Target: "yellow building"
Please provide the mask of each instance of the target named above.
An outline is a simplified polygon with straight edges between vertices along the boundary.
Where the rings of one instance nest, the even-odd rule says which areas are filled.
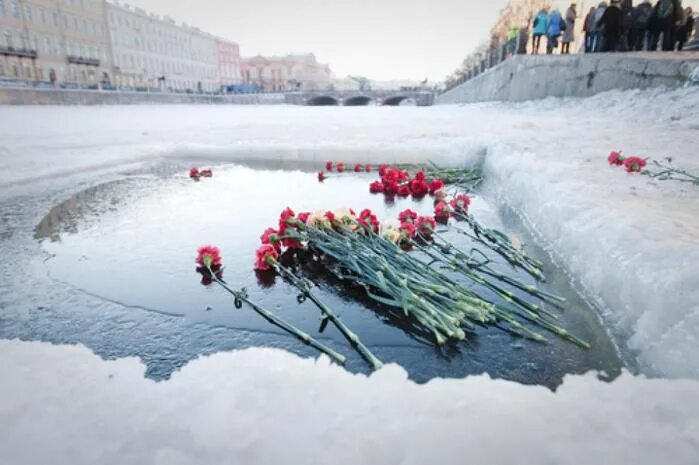
[[[4,79],[43,82],[47,85],[65,85],[69,87],[97,87],[111,82],[111,57],[109,36],[106,24],[105,0],[0,0],[0,78]]]

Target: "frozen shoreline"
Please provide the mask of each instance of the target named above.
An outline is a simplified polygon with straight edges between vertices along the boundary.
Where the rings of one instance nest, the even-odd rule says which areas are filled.
[[[669,92],[660,90],[613,92],[586,99],[548,100],[518,104],[497,103],[423,108],[366,108],[141,106],[123,107],[0,107],[0,118],[7,123],[0,128],[0,197],[23,191],[32,186],[50,184],[59,172],[61,182],[82,178],[84,172],[163,158],[231,161],[255,157],[319,162],[329,159],[372,162],[432,159],[443,163],[471,163],[485,155],[489,189],[522,214],[551,251],[583,286],[587,294],[605,311],[604,317],[616,336],[635,354],[644,373],[670,377],[699,377],[699,277],[693,265],[699,261],[699,188],[671,183],[654,183],[606,166],[606,156],[612,148],[657,158],[672,154],[676,164],[699,172],[699,160],[695,156],[695,135],[699,125],[699,94],[693,88]]]
[[[246,463],[265,464],[294,463],[387,464],[463,463],[465,456],[471,463],[554,464],[694,464],[699,453],[699,381],[652,380],[624,375],[611,384],[598,381],[594,375],[569,376],[555,394],[541,386],[526,386],[477,375],[460,380],[436,379],[422,386],[410,382],[402,368],[391,364],[370,377],[353,375],[323,359],[302,359],[280,350],[258,349],[202,357],[188,365],[166,382],[156,383],[143,377],[144,366],[135,359],[102,360],[83,347],[0,340],[0,411],[4,420],[0,425],[0,454],[5,464],[133,464]]]

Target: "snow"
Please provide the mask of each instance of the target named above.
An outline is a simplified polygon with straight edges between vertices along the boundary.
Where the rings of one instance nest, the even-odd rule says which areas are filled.
[[[49,189],[56,183],[76,183],[102,172],[160,159],[189,160],[195,157],[225,162],[254,158],[307,161],[386,162],[430,159],[444,163],[474,163],[485,156],[486,191],[515,208],[588,299],[597,304],[617,341],[635,356],[643,374],[677,379],[647,379],[626,374],[609,385],[593,375],[568,377],[557,392],[481,377],[413,384],[399,366],[389,366],[369,378],[348,373],[325,360],[302,359],[282,351],[259,349],[214,355],[191,362],[167,382],[155,383],[143,377],[144,367],[134,359],[103,361],[84,348],[0,340],[0,462],[4,464],[63,463],[362,463],[601,463],[696,463],[699,452],[699,250],[699,188],[675,183],[655,183],[608,166],[605,159],[611,149],[658,158],[671,155],[677,165],[699,173],[695,141],[699,123],[699,91],[685,89],[604,93],[592,98],[420,108],[341,108],[210,106],[60,107],[0,107],[0,198],[11,199],[32,189]]]
[[[105,362],[83,347],[61,346],[0,340],[0,368],[4,376],[0,388],[0,455],[3,464],[192,464],[247,463],[264,464],[294,463],[383,464],[469,463],[518,464],[694,464],[699,456],[699,381],[648,380],[625,375],[610,384],[599,381],[593,374],[568,378],[555,394],[543,387],[521,385],[480,376],[457,380],[436,379],[425,385],[413,384],[401,367],[391,364],[370,377],[350,374],[323,357],[317,360],[299,358],[281,350],[259,349],[209,356],[192,362],[166,382],[156,383],[143,377],[144,366],[134,359]]]
[[[695,264],[699,262],[699,187],[650,181],[607,166],[606,157],[613,148],[660,159],[670,154],[677,165],[699,173],[699,160],[696,156],[696,132],[699,128],[699,91],[689,88],[672,91],[663,90],[612,92],[585,99],[554,99],[516,104],[498,103],[423,108],[409,107],[176,106],[84,107],[0,107],[0,141],[0,196],[16,195],[37,184],[84,177],[87,173],[166,157],[187,160],[197,157],[224,161],[257,158],[322,162],[327,159],[364,162],[426,160],[464,164],[475,163],[485,155],[489,191],[516,208],[556,258],[568,270],[584,294],[599,306],[616,339],[636,356],[642,372],[651,375],[699,378],[699,276]]]

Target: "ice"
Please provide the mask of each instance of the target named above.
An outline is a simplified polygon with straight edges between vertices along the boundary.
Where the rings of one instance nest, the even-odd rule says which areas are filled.
[[[302,359],[280,350],[256,349],[205,357],[192,362],[166,382],[156,383],[143,377],[144,366],[134,358],[105,362],[85,348],[0,340],[0,459],[6,465],[181,464],[441,464],[474,463],[509,464],[695,464],[699,453],[699,381],[652,380],[624,375],[611,384],[597,380],[594,375],[568,377],[558,391],[475,376],[460,380],[434,380],[423,386],[410,382],[402,368],[392,364],[371,376],[353,375],[325,359]]]
[[[655,183],[607,166],[606,157],[613,148],[660,159],[672,155],[675,164],[699,173],[699,160],[696,156],[696,132],[699,128],[699,94],[694,87],[671,91],[662,90],[611,92],[586,99],[549,99],[535,102],[437,106],[431,108],[243,106],[0,107],[0,198],[24,193],[29,187],[83,178],[92,172],[165,157],[188,160],[199,156],[207,160],[230,161],[245,158],[324,161],[328,159],[363,162],[430,160],[445,163],[474,164],[484,157],[489,191],[518,211],[589,299],[597,304],[619,343],[636,357],[643,374],[699,378],[699,218],[699,188],[675,183]]]

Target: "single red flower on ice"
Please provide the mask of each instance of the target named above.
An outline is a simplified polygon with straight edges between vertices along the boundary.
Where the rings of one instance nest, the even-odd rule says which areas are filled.
[[[383,193],[384,191],[384,187],[383,183],[379,181],[376,181],[370,184],[370,192],[375,194],[378,193]]]
[[[428,238],[431,237],[436,228],[436,221],[431,217],[420,217],[416,219],[415,225],[419,233],[423,236]]]
[[[279,255],[276,249],[272,245],[268,244],[265,244],[256,250],[255,269],[261,271],[269,271],[273,265],[278,261]]]
[[[445,187],[444,183],[439,179],[434,179],[429,185],[429,190],[430,194],[434,195],[436,191],[437,191]]]
[[[414,197],[421,198],[425,196],[429,191],[429,187],[424,180],[414,180],[410,182],[410,187]]]
[[[627,172],[631,173],[636,172],[640,172],[647,164],[645,160],[639,157],[630,157],[624,160],[623,164]]]
[[[411,195],[411,191],[408,185],[403,185],[398,188],[398,190],[397,194],[402,197],[407,197]]]
[[[210,178],[213,176],[213,172],[212,169],[208,168],[207,169],[203,169],[199,172],[202,177],[206,177]]]
[[[358,173],[362,171],[362,165],[360,164],[356,164],[354,167],[354,171]]]
[[[193,167],[193,168],[190,169],[189,174],[190,178],[197,179],[201,176],[201,175],[198,169]]]
[[[400,213],[398,218],[401,223],[414,223],[414,221],[418,218],[418,214],[410,209],[407,209]]]
[[[318,171],[317,177],[319,182],[323,182],[326,178],[325,172],[321,171],[319,173]]]
[[[384,164],[379,166],[379,176],[381,177],[385,176],[385,175],[388,170],[388,166]]]
[[[424,181],[426,180],[426,176],[424,172],[425,171],[419,171],[415,174],[414,179],[420,181]]]
[[[331,161],[327,161],[326,164],[326,171],[331,172],[332,172],[333,168],[333,162]]]
[[[262,244],[268,244],[273,245],[279,252],[281,249],[281,242],[278,231],[273,228],[267,228],[263,233],[260,238]]]
[[[458,194],[455,198],[451,200],[450,204],[452,208],[453,208],[455,212],[464,214],[467,213],[471,200],[469,196],[462,194]]]
[[[380,224],[376,216],[375,216],[370,209],[366,209],[361,212],[357,222],[361,224],[367,228],[367,229],[372,230],[376,235],[379,232]]]
[[[435,207],[434,212],[436,221],[443,222],[449,221],[448,220],[451,215],[451,210],[448,204],[444,201],[440,201]]]
[[[624,163],[624,159],[622,156],[620,151],[612,151],[609,156],[608,159],[609,164],[613,166],[622,166]]]
[[[196,259],[196,263],[201,267],[206,269],[220,267],[221,265],[221,258],[219,249],[216,247],[208,245],[209,246],[204,246],[198,249],[198,253]]]
[[[372,171],[372,166],[371,164],[367,164],[365,167],[365,171],[368,173]]]
[[[337,172],[342,173],[344,170],[344,163],[340,162],[341,163],[337,163],[336,168],[337,168]]]

